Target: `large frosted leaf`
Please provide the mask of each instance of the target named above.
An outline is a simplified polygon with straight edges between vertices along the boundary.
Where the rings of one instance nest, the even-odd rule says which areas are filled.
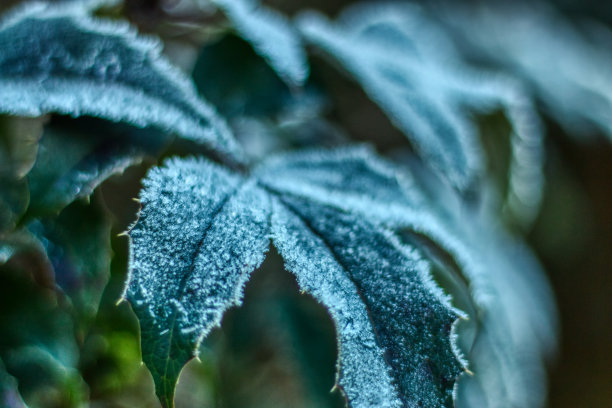
[[[96,20],[87,16],[86,8],[76,3],[55,5],[30,4],[9,16],[0,25],[0,91],[3,97],[0,103],[0,112],[24,116],[38,116],[48,112],[56,112],[73,116],[88,115],[115,121],[123,121],[141,127],[151,126],[175,133],[205,145],[236,161],[242,160],[242,154],[226,125],[206,103],[198,98],[191,82],[160,55],[161,44],[154,39],[138,37],[135,31],[126,24]]]
[[[256,52],[261,55],[287,84],[291,86],[301,86],[308,76],[309,69],[302,43],[298,34],[285,16],[276,11],[259,4],[259,0],[213,0],[225,13],[241,36],[251,43]]]
[[[427,171],[413,169],[414,179],[399,176],[390,165],[376,159],[365,149],[346,149],[327,153],[316,152],[288,154],[271,160],[256,173],[271,191],[284,192],[345,211],[359,214],[357,220],[364,218],[399,231],[409,231],[409,243],[429,257],[430,248],[457,264],[462,279],[467,279],[470,297],[464,304],[475,304],[464,309],[470,312],[470,326],[457,331],[459,343],[468,343],[464,350],[473,375],[461,377],[457,385],[458,407],[479,406],[540,406],[545,397],[545,362],[555,348],[556,315],[550,288],[541,269],[527,248],[515,239],[507,236],[490,216],[465,206],[455,192]],[[340,178],[334,169],[352,169]],[[363,170],[356,169],[358,162]]]
[[[541,2],[487,3],[479,2],[477,8],[471,4],[467,7],[456,4],[447,4],[434,10],[450,28],[450,32],[464,40],[465,50],[478,60],[509,71],[525,80],[555,119],[571,133],[589,136],[596,127],[612,139],[612,120],[610,114],[610,106],[612,102],[612,82],[608,74],[608,68],[612,63],[609,51],[612,40],[612,32],[607,28],[592,22],[577,26],[551,7]]]
[[[531,218],[538,206],[542,181],[541,170],[540,126],[530,102],[515,82],[472,69],[463,62],[450,40],[422,10],[411,4],[395,2],[388,4],[370,4],[353,6],[342,15],[337,23],[332,24],[320,15],[306,14],[297,21],[307,40],[325,52],[328,57],[336,61],[358,81],[369,95],[407,136],[425,161],[461,189],[472,188],[482,175],[484,165],[477,135],[466,108],[474,112],[489,112],[502,107],[513,127],[509,201],[510,209],[527,218]]]
[[[160,399],[165,406],[171,406],[174,387],[182,366],[196,354],[199,342],[219,321],[227,307],[240,304],[242,288],[252,270],[262,262],[271,235],[289,270],[297,276],[299,284],[327,307],[336,324],[341,351],[337,384],[354,407],[427,405],[451,407],[453,386],[461,368],[451,334],[457,313],[431,281],[428,266],[412,249],[403,246],[374,218],[372,223],[364,218],[360,209],[377,200],[398,200],[405,209],[411,202],[388,165],[376,160],[366,149],[348,149],[330,153],[311,153],[292,157],[296,167],[285,165],[286,171],[281,169],[283,159],[272,160],[258,169],[252,177],[245,179],[204,161],[176,160],[150,172],[141,195],[142,209],[139,220],[130,233],[132,244],[129,279],[125,295],[132,305],[141,323],[143,359],[152,372]],[[313,190],[296,191],[289,187],[297,182],[306,185],[324,184],[319,191],[336,187],[340,192],[335,201],[348,196],[346,207],[321,202]],[[358,197],[364,194],[364,186],[381,187],[359,205]],[[274,184],[272,174],[287,181]]]
[[[196,355],[199,342],[214,327],[219,325],[223,312],[229,307],[241,304],[242,289],[250,274],[262,262],[269,245],[269,208],[267,195],[251,181],[247,181],[207,162],[192,160],[174,160],[162,169],[154,169],[145,181],[145,188],[141,195],[142,209],[139,220],[130,233],[132,242],[129,283],[125,293],[140,321],[141,328],[143,360],[153,374],[158,395],[164,406],[172,406],[175,385],[183,365]]]

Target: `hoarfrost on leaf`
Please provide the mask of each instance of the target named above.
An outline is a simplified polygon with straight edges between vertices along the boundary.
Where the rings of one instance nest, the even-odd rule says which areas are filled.
[[[482,151],[474,125],[469,119],[467,108],[473,112],[489,112],[502,107],[513,126],[510,186],[507,198],[510,210],[526,218],[532,217],[538,208],[543,178],[541,172],[541,132],[540,123],[533,107],[517,82],[501,76],[476,70],[464,62],[450,39],[423,10],[413,4],[395,3],[360,4],[347,9],[334,24],[316,13],[303,14],[298,20],[298,26],[308,42],[319,48],[331,59],[337,62],[361,84],[368,95],[406,135],[427,163],[460,190],[474,189],[484,170]]]
[[[224,311],[232,306],[241,304],[242,290],[251,272],[260,265],[269,246],[269,208],[267,195],[252,182],[246,181],[209,162],[192,159],[169,161],[165,167],[153,169],[145,181],[145,188],[141,195],[142,210],[138,221],[129,234],[131,238],[130,275],[125,295],[140,320],[143,360],[153,375],[158,396],[165,407],[173,406],[174,388],[183,365],[196,355],[199,342],[214,327],[219,325]]]
[[[128,24],[94,19],[88,16],[86,8],[76,2],[54,5],[38,3],[28,4],[5,18],[0,25],[0,91],[3,97],[0,103],[0,112],[14,115],[35,116],[53,112],[74,116],[89,115],[109,120],[126,122],[139,127],[157,127],[203,144],[235,162],[244,160],[243,154],[226,124],[209,105],[198,97],[192,83],[160,54],[162,44],[156,39],[140,37]]]
[[[403,209],[411,205],[410,196],[403,193],[406,181],[396,177],[391,167],[365,148],[300,153],[274,158],[263,164],[249,177],[233,174],[207,161],[190,159],[173,160],[149,173],[141,197],[142,209],[138,221],[131,231],[130,273],[125,295],[132,305],[141,323],[143,359],[153,374],[158,395],[165,406],[171,406],[175,384],[182,367],[197,351],[198,343],[219,321],[227,308],[241,303],[242,289],[251,272],[261,264],[271,238],[292,273],[296,275],[299,285],[327,307],[336,325],[340,351],[337,382],[351,405],[358,407],[399,407],[423,404],[430,406],[452,406],[454,383],[464,364],[457,354],[452,331],[459,312],[450,306],[448,299],[431,281],[428,264],[412,249],[402,245],[376,218],[363,218],[363,209],[378,201],[398,200]],[[340,192],[329,202],[322,202],[319,198],[323,190]],[[364,189],[376,187],[371,195],[365,198]],[[382,211],[385,204],[379,203],[375,209]],[[313,188],[294,189],[301,184]],[[341,207],[342,197],[350,198]],[[361,195],[365,203],[357,203]]]

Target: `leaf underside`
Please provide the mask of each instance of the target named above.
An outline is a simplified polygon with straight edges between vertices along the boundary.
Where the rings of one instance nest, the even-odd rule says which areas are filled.
[[[453,385],[462,368],[452,344],[451,329],[457,314],[430,281],[428,265],[411,249],[401,245],[386,229],[354,212],[320,202],[314,197],[265,185],[266,163],[253,176],[244,179],[206,161],[188,159],[171,161],[150,173],[141,196],[142,208],[139,220],[130,232],[131,242],[130,275],[125,293],[141,323],[143,359],[153,374],[158,395],[164,406],[171,406],[175,384],[182,366],[196,354],[201,339],[220,323],[224,310],[241,303],[243,288],[251,273],[263,260],[271,239],[285,260],[287,268],[296,275],[299,285],[327,307],[336,325],[340,350],[337,382],[352,407],[388,406],[452,406]],[[347,151],[320,154],[321,169],[314,163],[311,175],[326,172],[335,159],[340,169],[344,158],[352,169],[361,160],[361,172],[366,180],[369,166],[363,149]],[[371,178],[381,177],[385,172],[374,164],[372,172]],[[296,156],[286,159],[287,164],[300,159]],[[360,175],[344,173],[346,180]],[[278,166],[280,162],[272,160],[270,167]]]

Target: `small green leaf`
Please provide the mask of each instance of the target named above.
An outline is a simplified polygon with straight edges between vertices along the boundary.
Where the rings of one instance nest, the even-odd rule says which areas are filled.
[[[40,240],[43,249],[51,264],[54,283],[67,295],[75,310],[80,323],[88,323],[96,314],[102,294],[110,275],[110,265],[112,254],[110,246],[111,223],[109,215],[102,207],[98,200],[94,200],[90,203],[75,202],[63,210],[56,219],[35,220],[28,225],[29,230]]]
[[[34,118],[12,117],[2,115],[0,119],[0,174],[2,177],[11,176],[15,179],[19,179],[25,176],[30,170],[34,164],[38,149],[38,143],[42,135],[44,118]]]
[[[24,177],[34,164],[38,148],[38,141],[42,134],[43,118],[24,118],[4,116],[0,116],[0,234],[6,234],[16,227],[20,217],[25,211],[28,205],[29,199],[28,183]]]
[[[17,379],[21,395],[27,404],[34,407],[45,406],[80,407],[87,395],[86,386],[76,368],[79,360],[79,347],[75,338],[74,321],[69,311],[59,304],[56,293],[37,284],[27,277],[28,265],[13,261],[0,266],[0,357],[4,362],[7,372]]]
[[[160,141],[155,141],[156,135],[137,130],[123,130],[103,121],[83,121],[79,120],[70,122],[70,127],[60,124],[46,126],[41,142],[36,163],[28,175],[30,192],[29,217],[56,215],[67,205],[80,198],[87,199],[98,185],[112,175],[123,172],[127,167],[140,163],[145,156]],[[151,140],[145,141],[138,140],[144,136],[150,136]]]
[[[278,77],[262,58],[256,54],[247,42],[233,35],[227,35],[217,42],[207,45],[202,49],[194,68],[192,76],[199,92],[216,107],[225,117],[232,118],[243,116],[275,116],[283,107],[289,98],[289,89]]]
[[[113,121],[121,121],[140,127],[157,127],[203,144],[235,161],[242,161],[242,152],[225,123],[210,106],[198,98],[192,83],[160,54],[161,44],[156,39],[138,37],[134,29],[125,24],[94,19],[87,16],[87,8],[77,2],[56,5],[30,4],[6,18],[0,26],[0,91],[3,97],[0,103],[0,112],[24,116],[38,116],[50,112],[75,116],[90,115]]]

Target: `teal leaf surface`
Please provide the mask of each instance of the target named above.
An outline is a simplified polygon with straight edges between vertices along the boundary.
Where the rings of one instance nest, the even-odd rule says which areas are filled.
[[[467,285],[475,310],[464,308],[469,315],[468,325],[457,330],[458,341],[474,375],[462,375],[458,381],[456,406],[460,408],[476,406],[514,406],[537,407],[544,405],[546,390],[546,366],[556,349],[558,330],[558,318],[551,288],[541,267],[533,255],[519,239],[508,234],[486,209],[466,208],[456,193],[426,169],[412,167],[412,173],[419,182],[415,187],[422,192],[423,205],[415,210],[387,211],[379,220],[395,229],[406,231],[421,243],[424,237],[457,266]]]
[[[340,351],[337,384],[353,407],[452,406],[455,380],[462,370],[462,362],[454,345],[453,326],[460,312],[454,309],[430,277],[429,264],[411,248],[401,244],[376,218],[362,217],[371,203],[379,202],[373,211],[385,209],[384,201],[399,201],[398,207],[405,208],[411,205],[410,197],[404,194],[404,182],[395,177],[391,166],[378,159],[366,148],[310,152],[279,157],[261,165],[250,177],[236,175],[206,161],[190,159],[173,160],[149,173],[141,197],[142,208],[139,219],[130,232],[131,242],[130,274],[125,293],[141,323],[143,359],[152,373],[163,406],[172,406],[174,388],[182,366],[196,354],[201,339],[220,323],[224,310],[241,303],[243,287],[252,271],[260,265],[271,239],[303,290],[310,293],[328,309],[336,325]],[[319,199],[319,192],[339,190],[327,203]],[[360,204],[358,197],[364,195],[364,188],[380,186]],[[319,189],[294,189],[295,183]]]
[[[293,87],[302,85],[308,76],[309,70],[305,52],[299,35],[286,17],[276,11],[259,4],[259,0],[213,0],[224,12],[231,21],[239,34],[251,43],[256,52],[264,58],[277,73],[288,85]]]
[[[322,51],[330,59],[338,64],[359,82],[371,99],[378,104],[396,126],[404,132],[424,161],[462,191],[474,189],[483,176],[484,160],[477,132],[469,114],[487,112],[502,108],[512,125],[511,143],[512,147],[511,170],[508,176],[510,186],[507,199],[511,210],[521,216],[528,212],[533,216],[538,207],[543,179],[541,171],[542,157],[540,122],[530,101],[516,82],[507,78],[474,69],[463,61],[451,40],[422,9],[413,4],[394,2],[382,4],[361,4],[349,8],[333,24],[320,14],[310,13],[300,15],[298,25],[307,41]]]
[[[173,406],[174,388],[183,365],[197,354],[197,348],[203,336],[220,323],[223,312],[229,307],[241,304],[242,290],[251,272],[260,265],[269,246],[269,207],[266,194],[251,181],[247,181],[205,161],[191,160],[175,160],[168,163],[167,167],[153,170],[145,181],[145,188],[141,195],[142,209],[139,220],[130,233],[132,244],[129,282],[125,293],[140,321],[143,359],[153,375],[157,393],[164,406]]]
[[[94,19],[87,15],[87,8],[76,2],[56,5],[30,4],[5,18],[0,27],[0,85],[3,97],[0,103],[0,112],[24,116],[39,116],[45,113],[54,112],[74,116],[89,115],[113,121],[125,122],[140,127],[155,127],[203,144],[234,161],[242,161],[242,152],[225,123],[208,104],[199,98],[191,82],[162,56],[160,41],[141,37],[128,24]]]
[[[474,375],[462,375],[457,382],[457,406],[541,406],[545,397],[545,366],[555,349],[558,328],[552,291],[540,266],[525,245],[505,232],[485,210],[466,207],[456,192],[429,171],[413,168],[414,179],[375,157],[366,148],[337,150],[323,155],[316,152],[290,154],[272,159],[256,173],[269,190],[309,199],[310,203],[317,203],[357,215],[351,225],[357,225],[361,218],[399,232],[408,231],[413,237],[426,237],[427,244],[421,238],[405,242],[415,247],[424,258],[433,261],[427,254],[428,245],[432,244],[456,265],[467,284],[468,299],[462,306],[470,312],[467,327],[456,331],[458,343],[468,343],[462,350]],[[342,178],[333,168],[347,170]]]
[[[452,392],[455,380],[461,371],[461,366],[451,346],[451,332],[453,323],[458,315],[439,298],[429,286],[427,265],[415,252],[401,246],[385,231],[357,216],[288,196],[279,199],[272,220],[273,241],[285,260],[287,268],[295,274],[302,289],[310,293],[327,307],[336,325],[339,344],[338,385],[346,396],[350,406],[369,407],[453,406]]]

